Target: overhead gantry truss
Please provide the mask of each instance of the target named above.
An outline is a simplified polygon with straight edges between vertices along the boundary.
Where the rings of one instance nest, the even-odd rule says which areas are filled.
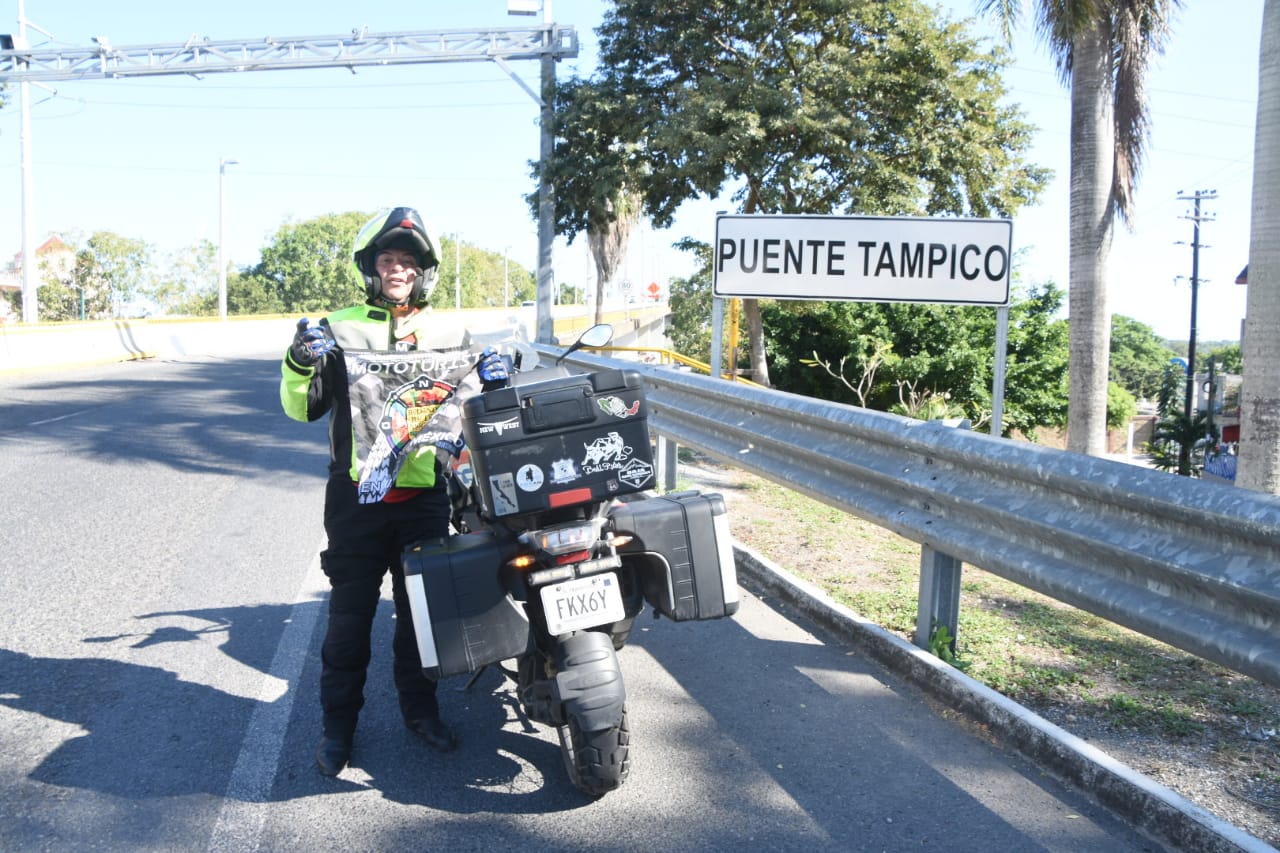
[[[269,37],[255,40],[215,40],[193,37],[184,43],[113,46],[106,37],[97,37],[95,46],[84,48],[25,48],[8,36],[0,36],[0,44],[9,49],[0,50],[0,83],[72,81],[187,74],[198,77],[210,73],[342,67],[349,69],[434,62],[493,61],[505,68],[508,60],[574,58],[578,53],[577,33],[573,27],[550,24],[538,27],[513,27],[478,30],[435,30],[375,33],[356,29],[348,36]]]

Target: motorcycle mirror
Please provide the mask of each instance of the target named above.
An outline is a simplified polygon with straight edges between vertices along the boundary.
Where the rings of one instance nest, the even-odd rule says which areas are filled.
[[[583,332],[575,342],[562,354],[556,359],[556,364],[560,363],[570,354],[580,349],[604,347],[613,339],[613,328],[611,324],[603,323],[594,325]]]

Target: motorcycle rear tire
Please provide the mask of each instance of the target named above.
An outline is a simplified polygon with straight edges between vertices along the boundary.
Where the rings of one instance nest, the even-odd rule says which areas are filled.
[[[578,790],[592,797],[599,797],[620,787],[629,774],[629,733],[627,715],[625,708],[618,726],[593,732],[582,732],[575,717],[570,717],[566,725],[557,727],[562,755],[571,781]]]

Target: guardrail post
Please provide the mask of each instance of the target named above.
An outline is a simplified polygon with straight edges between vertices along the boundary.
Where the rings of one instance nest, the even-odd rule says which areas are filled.
[[[660,434],[657,438],[657,482],[660,492],[665,494],[675,491],[677,487],[678,444]]]
[[[955,642],[957,637],[962,563],[954,557],[937,551],[927,545],[922,545],[921,565],[915,645],[928,650],[936,626],[945,627],[949,633],[951,651],[955,653]]]

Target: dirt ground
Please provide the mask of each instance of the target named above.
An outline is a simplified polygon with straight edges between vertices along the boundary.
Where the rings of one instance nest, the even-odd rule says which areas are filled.
[[[1186,678],[1141,684],[1110,684],[1108,672],[1097,673],[1089,695],[1064,694],[1049,702],[1023,696],[1011,697],[1038,714],[1228,822],[1274,846],[1280,846],[1280,691],[1165,647],[1170,658],[1189,659]],[[885,530],[799,496],[780,500],[754,476],[698,457],[680,464],[681,485],[724,494],[730,511],[730,524],[734,537],[790,571],[813,582],[837,598],[886,584],[885,567],[891,562],[919,564],[919,546]],[[1129,693],[1145,691],[1151,703],[1176,703],[1182,694],[1198,700],[1196,730],[1183,737],[1169,737],[1139,725],[1125,725],[1100,697],[1119,687]],[[1249,706],[1249,714],[1233,714],[1230,705],[1203,701],[1206,685],[1218,678],[1230,683],[1234,707]],[[1050,656],[1065,653],[1041,649],[1027,652]],[[1026,597],[1049,601],[1027,590]]]

